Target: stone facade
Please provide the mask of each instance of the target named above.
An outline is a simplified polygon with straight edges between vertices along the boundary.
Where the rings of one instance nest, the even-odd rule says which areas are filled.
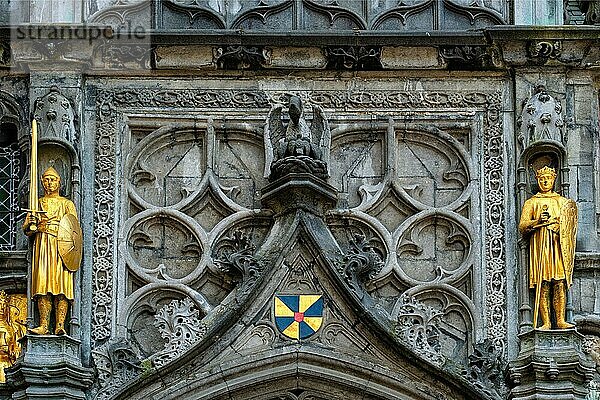
[[[206,1],[175,0],[62,2],[58,11],[37,0],[26,10],[18,3],[0,0],[12,17],[0,33],[0,134],[12,133],[23,166],[14,198],[26,207],[29,117],[40,121],[40,163],[60,166],[66,193],[80,209],[85,255],[76,279],[76,299],[70,317],[70,337],[26,337],[24,355],[7,373],[8,383],[0,386],[0,398],[173,399],[597,399],[600,394],[600,290],[600,199],[598,33],[592,13],[597,3],[539,1],[513,9],[504,1]],[[574,279],[569,298],[568,319],[576,323],[576,330],[532,332],[533,297],[527,286],[527,247],[516,229],[522,203],[536,191],[532,170],[541,157],[553,161],[559,170],[557,189],[577,202],[580,216]],[[323,305],[318,326],[303,339],[291,339],[278,327],[275,296],[321,296]],[[19,232],[0,256],[0,288],[10,293],[26,293],[29,243]],[[12,226],[19,227],[24,214],[13,211]],[[517,26],[566,22],[571,26]],[[302,304],[292,317],[302,323]],[[37,318],[30,304],[28,324]],[[544,8],[549,20],[536,20]],[[290,104],[302,104],[296,117]]]

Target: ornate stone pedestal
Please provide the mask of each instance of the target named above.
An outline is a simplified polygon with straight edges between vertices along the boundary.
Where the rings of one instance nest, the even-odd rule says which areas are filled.
[[[82,366],[80,355],[80,342],[70,337],[49,335],[41,336],[26,335],[21,341],[24,348],[23,355],[12,368],[7,370],[7,380],[15,390],[12,398],[16,400],[67,400],[85,399],[84,390],[91,386],[93,381],[93,370]]]
[[[333,208],[336,203],[336,189],[321,179],[309,173],[290,173],[278,179],[267,186],[262,191],[262,195],[261,200],[264,206],[271,208],[276,214],[282,214],[288,211],[301,209],[316,215],[323,216],[325,211]]]
[[[520,351],[516,360],[510,363],[509,372],[513,387],[510,394],[509,399],[550,400],[585,399],[587,394],[585,384],[591,380],[594,370],[594,363],[587,359],[580,348],[584,337],[573,329],[566,330],[532,331],[520,335]]]

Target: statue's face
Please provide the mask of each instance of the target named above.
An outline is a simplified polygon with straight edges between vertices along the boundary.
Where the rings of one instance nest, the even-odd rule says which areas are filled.
[[[543,175],[537,177],[538,184],[541,192],[543,193],[551,191],[553,189],[555,180],[556,178],[554,175],[550,174],[543,174]]]
[[[60,187],[60,178],[53,175],[46,175],[42,177],[42,184],[46,193],[54,193],[58,191]]]

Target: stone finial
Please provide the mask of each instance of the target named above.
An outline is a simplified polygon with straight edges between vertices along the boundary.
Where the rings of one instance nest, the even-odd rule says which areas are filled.
[[[523,109],[520,120],[520,130],[518,140],[522,150],[539,141],[546,140],[555,141],[564,144],[567,138],[563,133],[563,126],[562,107],[559,101],[547,93],[545,86],[539,85],[536,89],[535,93],[526,103]]]

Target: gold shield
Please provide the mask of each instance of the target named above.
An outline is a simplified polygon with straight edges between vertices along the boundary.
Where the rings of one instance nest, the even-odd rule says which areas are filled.
[[[77,218],[71,214],[65,214],[60,221],[57,236],[59,254],[65,266],[69,271],[73,272],[78,270],[81,262],[82,254],[82,234],[80,225]]]
[[[572,199],[568,199],[561,208],[560,217],[560,231],[559,229],[561,253],[563,258],[563,263],[565,270],[565,274],[568,285],[571,285],[574,263],[578,217],[578,212],[576,203]]]

